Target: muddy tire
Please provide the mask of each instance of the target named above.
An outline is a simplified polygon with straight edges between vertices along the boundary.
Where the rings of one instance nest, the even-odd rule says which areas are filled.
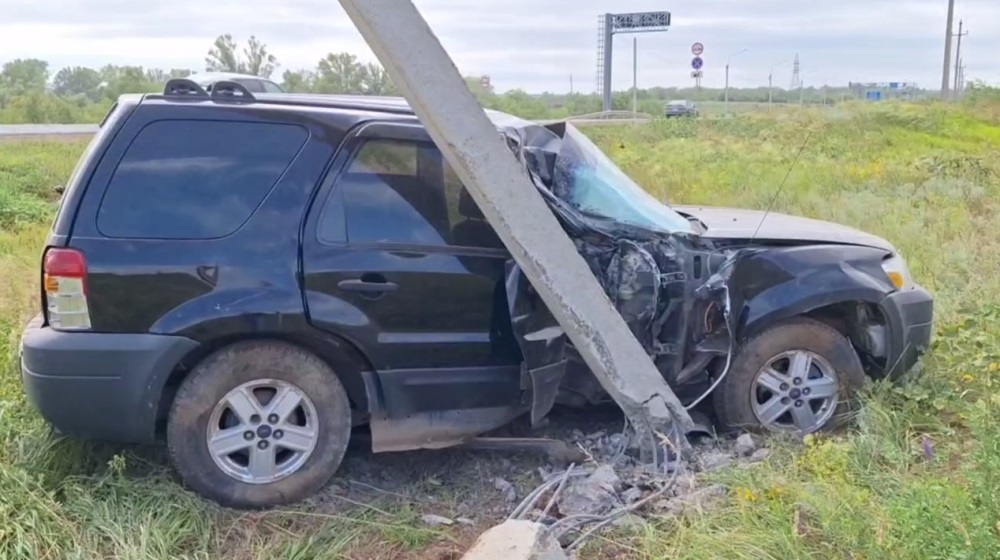
[[[202,496],[227,507],[257,509],[289,504],[303,499],[321,489],[339,468],[349,442],[351,426],[350,404],[344,387],[329,366],[316,356],[298,347],[281,342],[246,341],[220,349],[197,365],[179,388],[170,410],[167,427],[167,444],[171,463],[185,485]]]
[[[721,429],[731,434],[743,431],[768,432],[809,432],[834,430],[844,425],[854,409],[857,392],[863,387],[866,379],[860,360],[850,341],[834,329],[820,322],[805,318],[796,318],[773,326],[742,344],[733,360],[729,373],[713,393],[714,405]]]

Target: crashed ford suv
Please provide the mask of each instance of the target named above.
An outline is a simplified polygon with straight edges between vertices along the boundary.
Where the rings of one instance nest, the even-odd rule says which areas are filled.
[[[238,83],[220,82],[209,93],[190,80],[171,80],[162,95],[123,96],[108,114],[69,179],[40,262],[41,313],[26,327],[21,340],[21,377],[29,400],[58,432],[82,438],[148,443],[165,440],[172,465],[186,485],[207,498],[233,507],[265,507],[297,501],[320,489],[337,471],[353,432],[368,432],[373,452],[454,446],[524,417],[538,422],[556,405],[589,406],[608,399],[407,103],[396,98],[254,94]],[[490,111],[489,116],[640,343],[686,406],[707,408],[723,430],[812,431],[838,426],[855,391],[866,378],[896,378],[916,364],[930,341],[934,300],[911,279],[902,257],[887,241],[843,226],[784,215],[715,208],[669,206],[648,195],[569,123],[540,125]]]

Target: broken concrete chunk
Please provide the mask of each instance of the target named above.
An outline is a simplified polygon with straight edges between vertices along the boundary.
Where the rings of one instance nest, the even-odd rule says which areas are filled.
[[[723,469],[732,465],[733,459],[729,453],[721,451],[707,451],[700,455],[698,462],[704,472],[710,472]]]
[[[750,460],[754,462],[760,462],[766,460],[770,455],[770,450],[766,448],[760,448],[753,452],[750,456]]]
[[[452,519],[437,515],[431,514],[426,514],[421,517],[421,519],[424,523],[431,526],[451,525],[455,523]]]
[[[627,505],[631,505],[637,502],[642,498],[643,492],[641,488],[637,487],[631,487],[622,494],[622,501]]]
[[[515,502],[517,499],[517,494],[516,489],[510,482],[498,477],[494,481],[494,487],[503,494],[506,500],[511,503]]]
[[[745,433],[738,437],[735,443],[735,450],[739,456],[748,457],[760,446],[757,438],[751,434]]]
[[[511,520],[491,528],[482,534],[466,554],[462,556],[462,560],[568,560],[558,542],[547,533],[545,527],[538,523],[520,520]]]
[[[725,496],[727,492],[726,488],[721,485],[712,485],[684,495],[667,500],[661,500],[654,505],[654,508],[666,515],[674,516],[678,516],[695,511],[703,511],[710,508],[716,500]]]
[[[646,522],[643,518],[637,515],[629,513],[619,517],[612,522],[612,525],[618,528],[631,530],[636,529],[640,529],[645,526]]]
[[[611,466],[603,465],[595,470],[592,474],[586,477],[573,478],[568,481],[558,500],[559,511],[566,516],[581,514],[591,514],[600,515],[610,512],[618,502],[617,494],[621,487],[621,481]]]

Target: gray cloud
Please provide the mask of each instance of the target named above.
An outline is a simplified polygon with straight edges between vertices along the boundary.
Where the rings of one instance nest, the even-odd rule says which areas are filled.
[[[727,56],[745,47],[750,50],[732,59],[731,80],[741,86],[766,85],[769,67],[799,54],[806,83],[840,85],[850,80],[914,81],[933,88],[940,82],[945,4],[944,0],[841,0],[835,3],[816,0],[703,0],[673,11],[673,25],[667,34],[637,34],[641,86],[690,84],[690,44],[696,40],[705,44],[705,85],[721,85]],[[312,67],[326,52],[348,50],[369,61],[374,58],[338,4],[331,0],[214,0],[175,0],[170,3],[145,3],[128,0],[7,0],[0,28],[6,58],[37,56],[51,61],[53,67],[80,64],[95,66],[110,62],[166,67],[200,67],[213,38],[228,31],[241,41],[252,33],[267,43],[285,68]],[[618,12],[660,9],[661,3],[648,0],[566,0],[543,2],[536,0],[415,0],[462,70],[471,74],[490,74],[498,88],[566,91],[572,74],[576,90],[594,89],[597,15],[611,7]],[[969,76],[1000,82],[1000,37],[991,30],[1000,29],[1000,3],[995,0],[958,0],[958,17],[966,19],[971,32],[962,43]],[[615,87],[631,86],[632,36],[618,36],[615,41]],[[775,69],[775,84],[788,85],[791,64]]]

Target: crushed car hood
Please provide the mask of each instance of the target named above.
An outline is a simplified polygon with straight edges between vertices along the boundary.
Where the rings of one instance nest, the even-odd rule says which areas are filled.
[[[762,224],[761,222],[766,212],[758,210],[699,206],[671,206],[678,212],[692,217],[702,222],[706,229],[701,236],[710,239],[731,239],[736,240],[754,238],[761,241],[796,241],[850,244],[877,248],[889,251],[896,251],[890,242],[877,236],[845,225],[803,217],[773,212],[768,212]]]

